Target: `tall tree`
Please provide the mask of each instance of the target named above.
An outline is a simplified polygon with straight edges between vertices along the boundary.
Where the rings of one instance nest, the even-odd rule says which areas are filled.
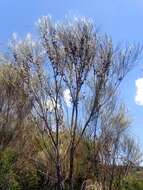
[[[56,174],[52,178],[58,190],[64,189],[64,183],[67,182],[69,190],[73,190],[75,181],[74,174],[74,170],[75,158],[79,145],[87,131],[90,131],[91,135],[91,139],[94,143],[93,151],[96,152],[97,121],[102,111],[102,108],[106,107],[114,96],[121,82],[136,62],[141,49],[137,46],[127,47],[114,47],[111,39],[107,36],[103,36],[98,33],[91,22],[84,18],[74,20],[61,23],[56,23],[47,17],[43,17],[38,21],[38,25],[40,34],[40,40],[33,40],[30,34],[23,40],[17,39],[15,34],[11,44],[12,60],[10,57],[10,62],[19,73],[28,94],[28,97],[32,97],[32,113],[34,121],[37,125],[43,139],[45,139],[45,133],[47,134],[48,140],[48,148],[45,142],[45,148],[55,167]],[[60,135],[66,131],[68,135],[68,137],[64,151],[61,151],[63,143]],[[68,175],[64,176],[63,162],[68,158],[69,159],[68,166]]]

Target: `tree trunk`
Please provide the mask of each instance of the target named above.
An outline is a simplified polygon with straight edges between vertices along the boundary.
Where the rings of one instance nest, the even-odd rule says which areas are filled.
[[[73,190],[73,179],[74,165],[74,146],[72,145],[70,152],[70,163],[69,176],[69,190]]]

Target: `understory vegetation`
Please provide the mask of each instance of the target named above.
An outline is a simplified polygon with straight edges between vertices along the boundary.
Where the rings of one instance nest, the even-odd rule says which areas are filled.
[[[125,105],[120,101],[119,92],[119,88],[121,83],[130,70],[135,66],[139,59],[142,49],[139,45],[129,46],[114,46],[111,38],[106,35],[102,35],[98,33],[93,23],[85,18],[74,19],[70,21],[58,22],[54,22],[50,17],[42,17],[37,23],[39,35],[37,39],[29,34],[22,40],[15,33],[9,45],[8,53],[1,53],[0,58],[0,189],[3,190],[92,190],[139,190],[143,189],[143,182],[141,176],[143,172],[139,166],[142,160],[142,155],[137,142],[132,136],[129,131],[131,124],[131,118],[129,118]]]

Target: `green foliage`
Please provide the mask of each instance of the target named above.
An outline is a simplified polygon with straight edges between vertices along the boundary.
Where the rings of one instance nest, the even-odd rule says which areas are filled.
[[[27,166],[27,168],[25,168],[21,171],[19,173],[19,169],[16,166],[17,156],[15,152],[9,148],[8,148],[5,150],[0,152],[0,189],[3,190],[34,190],[38,189],[38,186],[39,178],[36,171]]]
[[[20,189],[19,182],[18,184],[16,173],[14,167],[15,159],[16,157],[14,152],[10,149],[6,149],[5,151],[1,152],[0,153],[0,189],[3,190],[18,190]]]
[[[124,186],[122,190],[143,190],[143,179],[139,177],[138,176],[136,172],[134,175],[127,177],[127,178],[124,183]]]
[[[26,190],[24,189],[30,190],[34,190],[38,189],[39,179],[39,178],[36,172],[28,170],[27,171],[23,171],[18,178],[19,183],[21,187],[21,189]]]

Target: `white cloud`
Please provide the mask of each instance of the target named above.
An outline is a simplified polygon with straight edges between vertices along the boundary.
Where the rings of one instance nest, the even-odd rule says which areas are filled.
[[[56,107],[55,101],[50,99],[49,98],[46,102],[46,108],[51,112],[53,112],[55,107]],[[60,107],[60,105],[58,103],[57,106],[58,110]]]
[[[65,104],[69,107],[71,107],[71,99],[70,90],[69,89],[65,89],[63,92],[63,96]],[[56,105],[54,99],[47,99],[47,101],[45,103],[46,108],[51,112],[53,112]],[[60,109],[60,105],[58,104],[57,103],[57,108]]]
[[[65,89],[63,93],[64,99],[64,100],[67,106],[70,107],[71,107],[71,98],[70,91],[71,90],[67,89],[66,90]]]
[[[143,78],[140,78],[135,81],[136,87],[136,92],[135,101],[137,105],[139,105],[143,106]]]
[[[17,40],[17,33],[14,32],[12,35],[13,40]]]

